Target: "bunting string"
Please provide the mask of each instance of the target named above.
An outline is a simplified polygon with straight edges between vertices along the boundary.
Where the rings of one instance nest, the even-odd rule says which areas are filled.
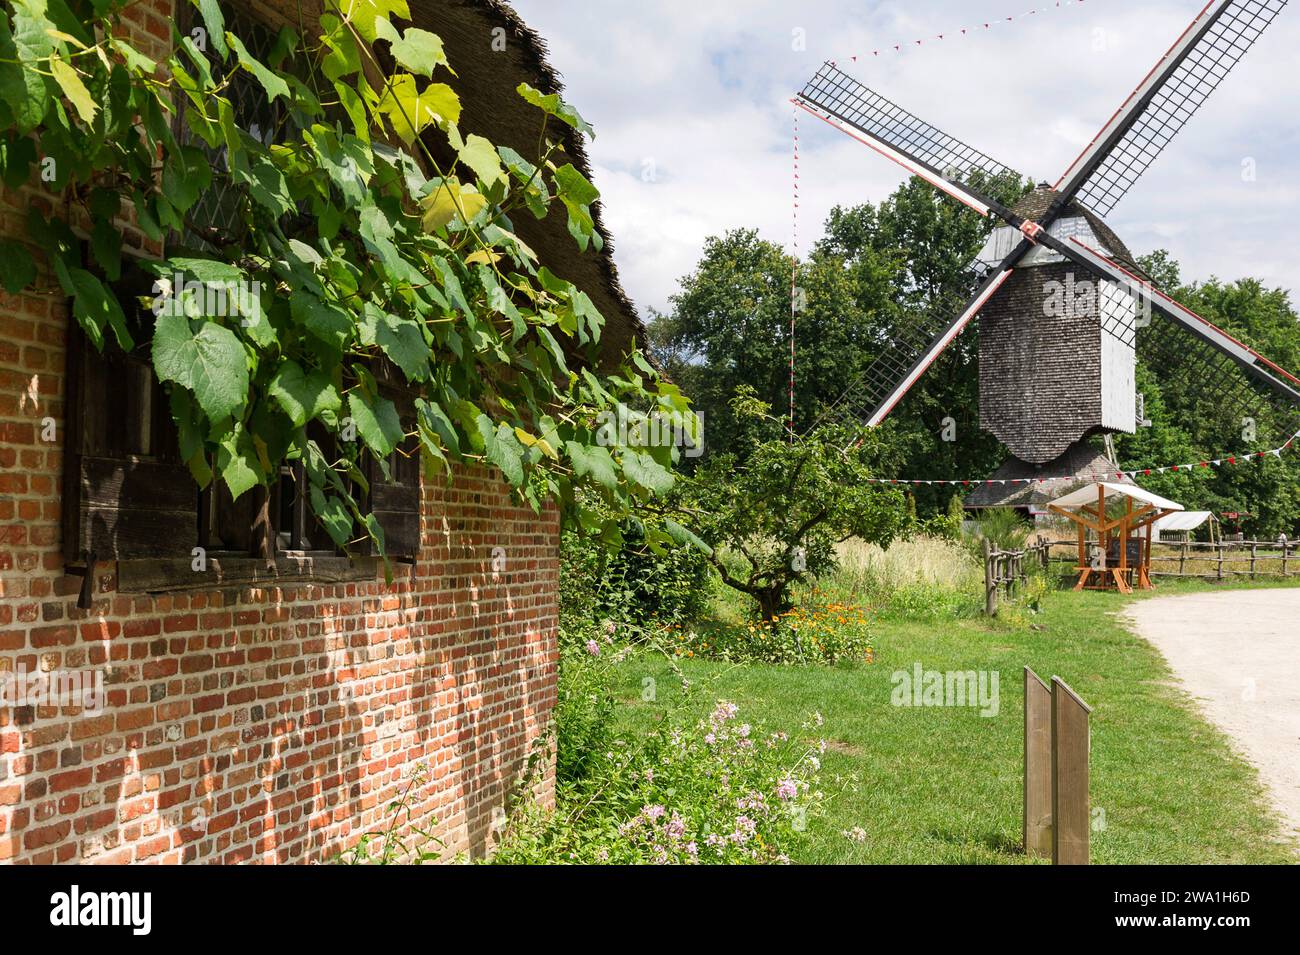
[[[867,479],[869,483],[901,485],[957,485],[961,486],[1006,485],[1069,483],[1128,479],[1136,481],[1138,477],[1169,473],[1185,473],[1214,468],[1237,466],[1257,462],[1270,456],[1280,459],[1284,451],[1292,447],[1300,437],[1300,430],[1279,447],[1265,451],[1249,452],[1188,463],[1144,468],[1108,471],[1058,477],[1028,478],[929,479],[881,478]]]
[[[854,62],[871,57],[878,57],[883,53],[901,53],[905,50],[942,40],[960,37],[965,37],[1030,17],[1060,9],[1083,4],[1086,0],[1058,0],[1056,2],[1031,9],[1019,14],[990,19],[989,21],[977,21],[974,26],[957,28],[943,33],[886,46],[882,48],[848,56],[848,62]],[[838,65],[837,60],[832,60],[831,65]]]

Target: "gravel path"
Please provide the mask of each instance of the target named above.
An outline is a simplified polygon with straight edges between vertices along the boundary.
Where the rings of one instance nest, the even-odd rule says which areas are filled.
[[[1300,589],[1265,589],[1158,597],[1134,603],[1125,614],[1140,634],[1160,650],[1189,693],[1199,701],[1207,717],[1233,739],[1242,753],[1256,766],[1291,834],[1300,838]]]

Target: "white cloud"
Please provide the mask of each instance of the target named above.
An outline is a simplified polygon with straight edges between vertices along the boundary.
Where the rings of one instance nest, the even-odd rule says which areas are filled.
[[[805,0],[798,7],[787,2],[652,0],[514,0],[520,15],[550,43],[552,64],[565,76],[567,96],[598,130],[591,151],[623,282],[640,309],[665,308],[679,278],[695,266],[704,238],[736,227],[756,227],[767,238],[789,245],[791,234],[791,108],[788,101],[824,59],[835,59],[867,85],[932,123],[1025,174],[1054,181],[1203,5],[1203,0],[1155,0],[1140,7],[1120,0],[1044,5],[1040,13],[1025,18],[1026,0]],[[1184,278],[1255,276],[1290,289],[1300,285],[1300,267],[1293,252],[1300,243],[1300,135],[1292,113],[1300,87],[1291,52],[1300,45],[1300,13],[1286,10],[1108,219],[1136,254],[1164,245],[1184,264]],[[802,113],[800,235],[804,251],[817,238],[831,205],[881,201],[904,179],[901,171],[859,144]],[[1243,159],[1254,159],[1256,179],[1242,180]]]

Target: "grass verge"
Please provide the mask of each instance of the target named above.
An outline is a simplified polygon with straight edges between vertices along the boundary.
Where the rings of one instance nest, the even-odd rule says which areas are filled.
[[[701,701],[729,698],[769,726],[797,726],[813,710],[824,715],[825,783],[835,774],[857,780],[833,798],[824,817],[812,820],[791,855],[799,863],[1021,863],[1022,666],[1031,665],[1041,676],[1061,675],[1092,707],[1093,863],[1279,863],[1296,861],[1295,846],[1282,842],[1253,768],[1233,752],[1226,738],[1197,714],[1157,652],[1115,619],[1128,598],[1111,593],[1050,593],[1038,613],[1003,622],[974,619],[880,619],[873,635],[875,662],[830,668],[732,664],[703,660],[678,661],[689,678],[709,685]],[[895,670],[910,671],[918,661],[927,670],[987,670],[999,673],[998,715],[987,718],[971,707],[907,707],[890,705]],[[657,717],[655,704],[641,702],[642,678],[670,679],[665,661],[647,656],[625,662],[619,721],[641,727]],[[1160,593],[1224,588],[1180,580]],[[856,826],[866,834],[860,842],[843,834]]]

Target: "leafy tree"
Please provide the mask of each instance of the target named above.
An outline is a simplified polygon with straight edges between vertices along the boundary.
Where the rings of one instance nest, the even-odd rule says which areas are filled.
[[[757,443],[742,461],[731,451],[713,454],[681,489],[681,510],[710,551],[710,558],[724,583],[754,598],[763,619],[770,619],[791,608],[790,586],[824,573],[834,566],[836,544],[853,536],[886,546],[903,528],[905,501],[899,490],[866,482],[883,450],[873,431],[867,433],[859,444],[841,429],[818,429],[792,443],[780,438]],[[737,401],[737,415],[764,415],[766,407],[744,391]]]
[[[828,217],[824,235],[797,273],[802,305],[797,323],[795,430],[800,434],[813,426],[901,326],[935,313],[951,314],[964,303],[972,287],[968,267],[988,233],[988,221],[915,179],[903,185],[882,204],[834,208]],[[780,419],[742,425],[731,413],[730,402],[740,385],[752,385],[761,399],[783,412],[787,405],[791,262],[775,244],[759,239],[754,231],[739,230],[708,241],[696,271],[686,277],[669,313],[651,324],[651,336],[670,376],[692,394],[706,421],[706,454],[729,452],[743,460],[754,440],[773,440],[780,432]],[[1000,462],[998,442],[979,430],[977,360],[974,336],[963,335],[895,411],[878,436],[902,453],[905,468],[946,477],[992,470]],[[931,488],[917,488],[917,509],[924,517],[942,512],[948,501]],[[1014,201],[1025,189],[1023,182],[1001,180],[983,185],[1005,201]],[[948,417],[956,423],[958,441],[941,443],[937,439]]]
[[[1138,362],[1137,390],[1145,395],[1145,411],[1152,424],[1131,435],[1116,435],[1116,448],[1124,469],[1144,469],[1151,465],[1194,464],[1213,458],[1224,462],[1220,467],[1138,474],[1141,485],[1192,508],[1245,513],[1240,526],[1249,536],[1296,535],[1300,530],[1300,461],[1293,452],[1262,458],[1250,454],[1277,448],[1300,428],[1300,409],[1275,396],[1261,401],[1251,419],[1244,422],[1232,404],[1219,401],[1203,380],[1203,371],[1185,356],[1167,356],[1158,370]],[[1179,285],[1180,267],[1165,250],[1140,258],[1140,264],[1164,291],[1290,371],[1300,366],[1300,322],[1285,290],[1267,288],[1252,278],[1225,283],[1217,279],[1191,285]],[[1139,331],[1139,355],[1143,336],[1151,332]]]
[[[462,108],[439,37],[399,22],[410,18],[406,0],[327,0],[301,35],[286,26],[265,63],[227,28],[219,3],[193,0],[224,72],[250,75],[281,122],[261,135],[237,127],[229,79],[217,76],[193,39],[175,34],[169,56],[156,63],[130,44],[121,22],[129,0],[12,0],[0,17],[0,174],[11,189],[29,181],[39,155],[58,202],[30,206],[26,236],[47,269],[39,271],[26,243],[6,241],[4,286],[71,297],[73,315],[94,347],[149,345],[156,375],[167,387],[183,454],[199,483],[223,480],[235,497],[276,479],[285,460],[304,463],[314,515],[341,547],[367,537],[383,552],[382,530],[360,505],[364,456],[384,461],[408,437],[415,438],[430,473],[460,462],[490,463],[533,506],[554,498],[573,511],[575,486],[589,485],[608,502],[630,507],[661,494],[671,485],[672,448],[612,444],[600,438],[600,418],[622,405],[681,414],[687,402],[636,354],[621,373],[605,377],[569,366],[575,358],[592,368],[603,320],[585,293],[541,264],[515,234],[512,218],[562,208],[579,247],[601,247],[589,209],[598,192],[562,154],[554,129],[592,130],[571,107],[522,83],[518,95],[537,108],[538,156],[526,157],[459,129]],[[164,258],[152,265],[160,283],[154,327],[133,327],[109,283],[123,269],[121,219],[128,218],[151,240],[201,230],[206,248],[189,251],[169,241]],[[236,227],[225,233],[191,222],[191,211],[209,186],[223,180],[237,206]],[[374,377],[377,360],[385,358],[418,393],[418,421],[406,427]],[[172,117],[181,100],[191,143],[173,135]],[[83,262],[82,228],[89,233],[93,270]]]

